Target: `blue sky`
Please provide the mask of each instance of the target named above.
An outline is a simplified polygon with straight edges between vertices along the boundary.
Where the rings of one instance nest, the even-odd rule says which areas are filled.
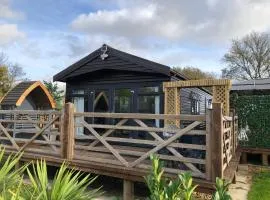
[[[181,0],[170,0],[166,1],[160,0],[135,0],[131,1],[119,0],[0,0],[0,50],[6,54],[11,62],[18,63],[24,70],[29,78],[35,80],[50,80],[53,75],[106,43],[113,47],[171,66],[195,66],[207,71],[219,73],[222,67],[221,58],[228,49],[232,38],[240,38],[251,31],[268,32],[270,27],[270,2],[266,0],[199,0],[195,1]]]

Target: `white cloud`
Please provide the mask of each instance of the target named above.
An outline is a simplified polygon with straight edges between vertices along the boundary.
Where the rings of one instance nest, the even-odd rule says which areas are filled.
[[[134,2],[119,0],[119,9],[111,10],[100,10],[96,12],[84,13],[80,15],[72,21],[71,26],[74,30],[81,31],[90,35],[99,34],[117,37],[124,37],[132,41],[148,37],[174,42],[189,41],[195,41],[205,43],[212,42],[218,44],[225,43],[234,37],[240,37],[251,31],[268,31],[270,27],[270,1],[266,0],[262,0],[258,1],[254,0],[214,0],[196,1],[184,0],[180,1],[170,0],[166,1],[162,0],[154,1],[137,0]]]
[[[16,24],[0,24],[0,45],[5,45],[12,42],[22,39],[25,37],[25,33],[19,31]]]
[[[10,0],[0,0],[0,18],[11,19],[24,19],[24,17],[25,17],[23,13],[18,11],[12,10],[10,7]]]

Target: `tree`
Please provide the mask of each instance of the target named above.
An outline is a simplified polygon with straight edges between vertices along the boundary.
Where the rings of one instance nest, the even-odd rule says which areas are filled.
[[[63,105],[64,90],[61,90],[58,85],[59,84],[52,82],[48,81],[44,81],[43,80],[44,84],[52,95],[56,103],[56,107],[57,109],[61,109]]]
[[[0,64],[0,97],[2,97],[8,92],[11,87],[11,83],[9,75],[8,68],[5,66],[1,66]]]
[[[222,77],[235,79],[242,80],[256,79],[261,78],[265,78],[270,77],[270,35],[265,33],[258,33],[254,32],[247,35],[241,39],[236,39],[232,40],[232,44],[229,52],[225,54],[222,60],[227,66],[226,68],[222,69]]]
[[[25,75],[26,75],[22,68],[17,64],[10,63],[8,57],[2,52],[0,52],[0,67],[1,73],[0,82],[1,80],[0,90],[7,91],[13,87],[16,82],[20,81],[25,80]],[[2,82],[5,81],[5,83]],[[2,77],[3,76],[5,77]]]
[[[182,68],[180,67],[175,67],[172,69],[182,74],[188,78],[193,80],[206,79],[214,79],[218,76],[216,74],[208,72],[205,72],[199,69],[199,68],[187,66],[187,67]]]

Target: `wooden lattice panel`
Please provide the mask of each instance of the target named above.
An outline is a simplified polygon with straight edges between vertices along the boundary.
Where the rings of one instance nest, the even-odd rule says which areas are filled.
[[[213,89],[213,102],[216,103],[222,103],[223,107],[223,114],[225,115],[229,115],[229,89],[227,85],[222,85],[224,86],[214,86]]]
[[[165,91],[165,114],[180,114],[180,105],[181,107],[180,100],[180,89],[176,88],[167,88]],[[180,120],[166,120],[166,124],[169,125],[174,125],[179,126],[180,124]]]
[[[198,80],[180,81],[164,82],[163,85],[163,89],[165,93],[165,114],[180,114],[180,89],[182,88],[193,87],[213,87],[213,102],[218,102],[223,104],[223,114],[225,115],[229,115],[229,92],[231,85],[231,81],[229,80],[223,79],[219,80],[213,79],[207,79],[203,80]],[[165,123],[171,125],[169,124],[173,124],[179,126],[180,122],[179,120],[166,120]]]

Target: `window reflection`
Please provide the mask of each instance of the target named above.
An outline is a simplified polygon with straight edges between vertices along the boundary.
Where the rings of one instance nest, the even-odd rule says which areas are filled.
[[[114,100],[115,108],[115,112],[118,113],[126,113],[131,112],[131,108],[132,92],[130,89],[116,89],[115,92]]]

